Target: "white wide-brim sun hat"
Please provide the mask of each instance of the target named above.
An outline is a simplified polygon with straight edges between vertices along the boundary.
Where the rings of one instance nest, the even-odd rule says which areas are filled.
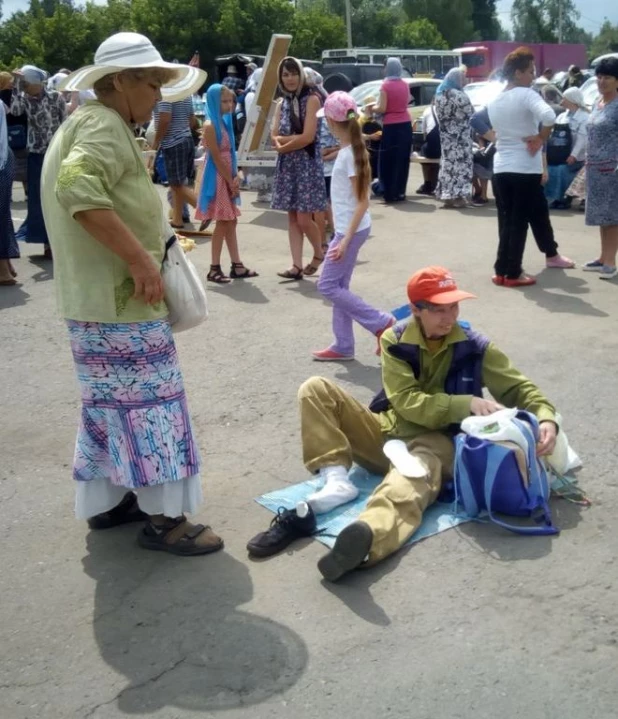
[[[161,88],[162,99],[171,102],[181,100],[191,95],[203,85],[207,78],[207,73],[197,67],[164,61],[160,54],[149,39],[141,34],[129,32],[120,32],[109,37],[100,45],[95,54],[94,64],[83,67],[73,72],[59,85],[58,89],[64,91],[79,91],[92,89],[96,82],[107,75],[131,69],[159,68],[173,70],[178,74],[176,78]]]

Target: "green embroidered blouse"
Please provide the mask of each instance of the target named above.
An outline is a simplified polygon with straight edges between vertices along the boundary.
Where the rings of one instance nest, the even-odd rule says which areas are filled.
[[[126,263],[89,234],[73,218],[76,213],[91,209],[113,209],[160,266],[163,260],[165,243],[172,231],[164,217],[162,203],[143,163],[141,153],[131,130],[118,113],[95,101],[91,101],[78,110],[63,124],[55,135],[46,154],[42,176],[42,202],[45,221],[54,257],[54,272],[59,310],[63,317],[74,320],[107,323],[124,323],[154,320],[167,316],[168,312],[164,301],[152,306],[133,298],[134,285]]]

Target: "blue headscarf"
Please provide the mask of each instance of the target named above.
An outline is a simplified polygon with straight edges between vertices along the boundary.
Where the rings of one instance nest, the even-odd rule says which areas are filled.
[[[403,72],[403,67],[401,62],[399,58],[391,57],[387,59],[385,71],[385,79],[388,80],[401,79]]]
[[[208,90],[206,95],[208,118],[215,129],[217,143],[220,147],[223,137],[223,130],[227,132],[230,141],[232,162],[232,174],[234,178],[237,173],[237,163],[232,115],[228,113],[222,117],[221,110],[221,93],[224,87],[220,84],[214,84]],[[211,153],[209,153],[204,172],[202,186],[198,204],[201,211],[205,212],[216,195],[217,173],[216,167]],[[235,197],[235,203],[240,205],[240,197]]]
[[[451,68],[437,89],[436,95],[441,95],[451,89],[462,90],[464,85],[466,69],[464,68]]]

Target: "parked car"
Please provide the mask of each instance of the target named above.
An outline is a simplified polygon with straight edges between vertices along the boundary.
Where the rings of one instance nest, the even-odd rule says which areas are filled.
[[[481,81],[467,84],[464,89],[476,111],[485,107],[501,93],[506,86],[506,82],[492,81]]]
[[[410,86],[410,102],[408,108],[413,127],[413,150],[418,151],[422,145],[424,140],[421,129],[421,118],[426,108],[430,105],[441,80],[428,78],[404,77],[405,82]],[[370,98],[374,98],[377,102],[383,79],[372,81],[353,89],[350,93],[360,107]]]
[[[599,93],[597,80],[595,76],[589,78],[580,88],[583,94],[586,105],[591,110],[593,106],[599,98],[600,93]]]

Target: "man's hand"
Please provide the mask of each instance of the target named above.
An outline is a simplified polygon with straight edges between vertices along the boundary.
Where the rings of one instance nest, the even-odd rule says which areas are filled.
[[[577,160],[574,156],[570,155],[566,160],[566,164],[568,165],[572,165],[576,163],[577,161]]]
[[[557,433],[557,425],[552,421],[542,421],[539,426],[539,441],[537,445],[537,456],[544,456],[551,455],[555,448]]]
[[[470,413],[477,416],[486,416],[505,408],[503,406],[495,401],[477,397],[473,397],[470,406]]]

